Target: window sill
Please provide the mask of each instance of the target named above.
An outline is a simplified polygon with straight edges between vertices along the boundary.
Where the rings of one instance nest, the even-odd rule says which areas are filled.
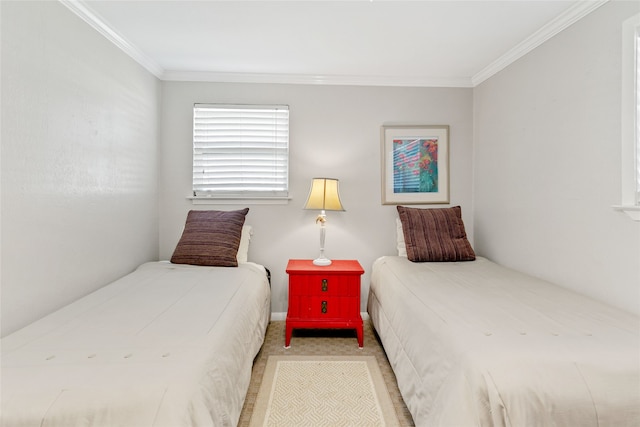
[[[612,209],[626,213],[632,220],[636,221],[640,221],[640,206],[636,205],[615,205]]]
[[[263,205],[281,205],[288,204],[290,197],[274,197],[254,198],[232,197],[197,196],[191,196],[186,198],[192,201],[192,205],[236,205],[240,204]]]

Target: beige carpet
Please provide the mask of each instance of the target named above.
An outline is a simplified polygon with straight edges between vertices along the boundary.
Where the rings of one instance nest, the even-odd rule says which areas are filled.
[[[296,427],[303,426],[326,427],[348,426],[353,427],[395,427],[399,425],[392,402],[374,356],[270,356],[268,360],[250,423],[250,427]]]
[[[248,427],[252,415],[269,356],[373,356],[376,360],[381,373],[383,377],[401,427],[412,427],[414,423],[397,387],[397,382],[383,349],[369,321],[364,321],[364,348],[359,350],[355,331],[349,330],[294,330],[290,348],[284,348],[285,321],[272,321],[268,327],[264,344],[254,363],[250,386],[245,401],[238,425],[240,427]]]

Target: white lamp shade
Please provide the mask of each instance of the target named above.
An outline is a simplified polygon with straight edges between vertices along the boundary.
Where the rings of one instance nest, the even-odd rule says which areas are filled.
[[[339,180],[331,178],[313,178],[310,191],[304,209],[325,210],[340,211],[344,211],[340,198],[338,184]]]

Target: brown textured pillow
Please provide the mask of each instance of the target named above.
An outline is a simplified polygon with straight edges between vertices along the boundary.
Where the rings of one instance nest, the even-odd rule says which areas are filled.
[[[192,210],[188,213],[184,230],[171,258],[171,263],[210,266],[237,267],[237,254],[240,242],[242,229],[249,207],[241,210],[229,211],[217,211],[213,210],[203,211]]]
[[[397,206],[398,213],[402,224],[408,259],[415,262],[438,261],[468,261],[475,260],[475,254],[467,239],[463,221],[461,215],[461,206],[448,208],[432,209],[422,209]]]

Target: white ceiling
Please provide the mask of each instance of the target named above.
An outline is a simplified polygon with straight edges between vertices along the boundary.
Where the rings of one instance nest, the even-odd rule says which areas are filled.
[[[607,1],[527,1],[521,0],[499,1],[369,1],[178,1],[156,0],[129,1],[115,0],[60,0],[160,78],[167,80],[196,80],[425,86],[452,86],[469,87],[479,83]]]

